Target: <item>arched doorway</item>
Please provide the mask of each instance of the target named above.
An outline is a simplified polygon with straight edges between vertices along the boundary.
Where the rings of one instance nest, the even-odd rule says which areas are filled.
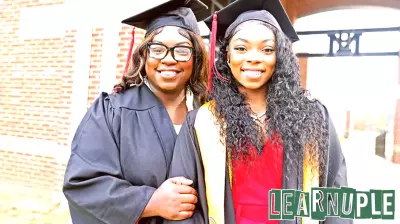
[[[368,115],[380,120],[380,127],[374,127],[378,131],[388,131],[393,133],[393,125],[396,101],[398,97],[396,93],[398,86],[398,52],[400,48],[400,23],[400,10],[379,7],[369,8],[334,10],[315,14],[297,19],[294,25],[300,36],[300,40],[294,44],[295,51],[301,56],[300,60],[302,65],[304,85],[316,95],[325,100],[327,104],[331,104],[333,114],[336,119],[339,133],[343,136],[348,134],[348,127],[346,127],[346,117],[349,111],[358,116],[367,116],[366,111],[373,113]],[[338,41],[332,42],[332,35],[338,36],[348,34],[340,30],[363,29],[361,33],[349,32],[346,41]],[[384,32],[377,30],[397,26],[396,31]],[[364,54],[369,55],[377,54],[373,57],[339,57],[343,56],[359,56]],[[379,32],[363,32],[367,28],[377,28],[371,30]],[[357,39],[352,40],[356,35],[360,35]],[[314,30],[311,32],[302,32],[306,30]],[[359,54],[353,51],[357,48]],[[314,35],[300,35],[305,33]],[[348,48],[343,44],[349,44]],[[334,91],[336,87],[339,91]],[[306,65],[303,64],[306,59]]]
[[[329,53],[330,43],[330,37],[324,32],[317,35],[299,35],[301,40],[293,45],[296,53],[307,53],[311,54],[308,58],[300,57],[300,61],[304,83],[313,96],[320,99],[328,107],[337,130],[338,134],[341,138],[343,151],[347,157],[347,163],[349,171],[349,183],[352,187],[369,189],[374,188],[387,188],[398,189],[400,185],[391,180],[400,170],[400,166],[389,162],[396,154],[398,131],[395,124],[400,118],[398,114],[400,98],[400,62],[399,58],[400,42],[400,9],[380,7],[361,7],[356,9],[352,8],[322,12],[298,18],[293,25],[300,34],[304,31],[317,31],[355,29],[398,27],[397,31],[389,32],[364,32],[360,37],[360,52],[395,52],[392,55],[388,54],[384,56],[366,56],[336,55],[326,55],[322,57],[312,57],[314,53]],[[378,146],[383,141],[377,141],[383,132],[386,138],[383,143],[386,151],[377,153]],[[363,220],[359,223],[380,223],[376,220]],[[334,54],[339,49],[338,42]],[[386,160],[381,158],[386,156]]]

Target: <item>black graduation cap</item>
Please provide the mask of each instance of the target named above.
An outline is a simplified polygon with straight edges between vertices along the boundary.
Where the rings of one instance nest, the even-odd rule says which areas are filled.
[[[218,24],[217,37],[224,37],[235,28],[240,24],[246,21],[251,20],[257,20],[268,23],[273,26],[282,31],[294,42],[299,39],[287,14],[283,6],[279,0],[236,0],[230,4],[220,10],[221,11],[216,12],[218,16],[217,21]],[[213,15],[212,15],[207,18],[204,21],[209,28],[212,29]]]
[[[187,29],[196,33],[200,35],[200,30],[198,26],[197,22],[205,19],[209,14],[207,5],[198,0],[170,0],[166,2],[144,11],[122,21],[122,23],[130,25],[146,30],[146,36],[155,30],[161,27],[166,26],[175,26]]]
[[[134,29],[137,27],[146,30],[145,37],[155,30],[162,27],[167,26],[175,26],[183,28],[194,32],[200,35],[200,30],[196,21],[200,21],[207,17],[209,14],[207,5],[206,5],[199,0],[168,0],[168,1],[159,5],[136,14],[122,21],[122,23],[129,25],[134,26],[132,33],[132,37],[130,47],[124,73],[126,73],[128,69],[132,53],[132,49],[134,45],[134,37],[135,33]]]
[[[214,69],[219,77],[223,78],[214,67],[215,49],[216,39],[225,37],[240,24],[246,21],[255,20],[265,22],[284,32],[289,39],[293,42],[299,40],[296,32],[283,6],[279,0],[236,0],[215,13],[204,20],[205,24],[211,29],[210,44],[210,54],[209,87],[210,92],[211,90],[212,71]]]

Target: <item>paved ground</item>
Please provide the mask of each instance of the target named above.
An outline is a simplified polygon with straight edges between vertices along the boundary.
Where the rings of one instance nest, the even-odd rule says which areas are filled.
[[[342,146],[347,161],[348,171],[348,180],[350,187],[360,190],[381,189],[396,190],[395,194],[396,201],[395,216],[395,220],[355,220],[354,224],[400,224],[400,164],[394,164],[389,161],[374,155],[374,140],[371,135],[356,134],[355,136],[353,135],[351,140],[343,141]]]
[[[3,224],[67,224],[71,223],[70,220],[69,213],[65,199],[61,192],[53,192],[46,190],[42,190],[35,188],[26,187],[9,184],[2,182],[0,184],[0,223]]]

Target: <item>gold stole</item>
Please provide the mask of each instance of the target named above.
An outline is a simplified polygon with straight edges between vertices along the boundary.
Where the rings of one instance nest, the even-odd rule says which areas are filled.
[[[197,113],[195,123],[194,125],[200,149],[204,170],[206,193],[210,223],[223,224],[224,220],[225,182],[226,154],[226,149],[220,140],[220,133],[213,115],[209,109],[210,103],[207,103],[200,107]]]
[[[314,187],[319,187],[319,181],[317,177],[319,176],[318,171],[314,171],[314,175],[313,176],[312,171],[310,165],[307,163],[309,156],[306,149],[306,151],[304,160],[303,171],[303,191],[306,192],[310,192],[310,197],[312,197],[311,192],[311,188]],[[312,224],[316,223],[317,224],[319,223],[318,220],[311,220],[311,218],[309,217],[304,218],[303,216],[302,220],[302,224]],[[311,208],[310,206],[310,208],[308,211],[309,214],[308,214],[310,217]],[[303,205],[305,207],[304,202]]]
[[[200,107],[197,113],[196,120],[194,125],[202,159],[204,170],[204,176],[205,182],[209,221],[210,224],[224,224],[225,182],[225,170],[227,165],[226,162],[226,149],[225,145],[220,138],[219,128],[215,118],[209,108],[210,102]],[[310,178],[311,171],[305,162],[304,165],[304,180],[303,191],[310,191],[312,187],[318,186],[318,180],[313,181]],[[314,223],[318,222],[315,220],[308,220],[303,218],[302,221],[303,224]],[[232,177],[230,164],[228,164],[229,168],[230,181]]]

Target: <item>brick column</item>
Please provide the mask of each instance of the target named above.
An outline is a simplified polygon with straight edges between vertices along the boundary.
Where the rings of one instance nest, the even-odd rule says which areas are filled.
[[[75,32],[75,50],[72,55],[73,61],[72,69],[70,72],[69,77],[72,81],[71,91],[68,96],[69,103],[67,103],[70,107],[70,113],[68,117],[70,122],[63,125],[64,131],[63,130],[64,137],[58,141],[64,140],[64,145],[68,145],[72,142],[75,132],[83,117],[87,111],[88,103],[88,89],[90,81],[90,72],[92,40],[92,29],[89,25],[83,24],[79,26]]]
[[[121,29],[121,24],[112,23],[104,28],[104,33],[102,49],[102,55],[100,69],[101,67],[100,77],[100,81],[99,92],[106,92],[110,93],[112,91],[113,87],[116,83],[116,76],[118,59],[119,43],[119,32]]]
[[[393,154],[392,161],[395,163],[399,163],[400,165],[400,51],[398,57],[399,61],[398,66],[398,74],[399,72],[398,79],[398,86],[397,97],[395,113],[394,118],[394,141]]]
[[[306,57],[299,57],[300,74],[301,84],[303,88],[306,88],[307,86],[307,72],[308,62],[308,58]]]

